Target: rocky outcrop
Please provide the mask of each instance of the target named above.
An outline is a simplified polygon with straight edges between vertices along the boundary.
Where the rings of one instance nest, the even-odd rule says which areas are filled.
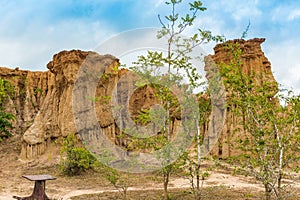
[[[35,72],[20,70],[17,68],[12,70],[12,69],[1,67],[0,70],[0,77],[4,79],[9,81],[14,87],[14,96],[10,97],[10,98],[6,104],[5,110],[15,115],[17,119],[13,123],[14,128],[12,131],[13,134],[23,134],[33,123],[34,119],[36,115],[40,109],[49,91],[53,89],[51,83],[53,83],[54,77],[51,73],[47,72]]]
[[[93,52],[86,52],[78,50],[71,51],[63,51],[53,56],[53,60],[46,67],[50,70],[46,72],[33,72],[14,69],[0,68],[0,77],[8,80],[14,85],[16,92],[14,97],[10,99],[6,110],[16,115],[17,119],[14,123],[15,130],[13,134],[22,134],[23,138],[21,158],[26,159],[34,158],[44,153],[51,141],[69,134],[88,131],[86,127],[92,127],[95,120],[107,138],[113,143],[120,146],[128,146],[129,137],[119,137],[123,124],[127,123],[120,115],[131,115],[132,121],[140,110],[147,109],[155,104],[156,100],[153,96],[153,89],[146,86],[137,90],[130,88],[135,77],[126,69],[118,69],[119,63],[118,59],[109,55],[103,56]],[[272,74],[270,63],[260,48],[265,39],[253,39],[251,40],[240,40],[228,41],[234,43],[238,42],[242,52],[243,73],[257,72],[258,83],[267,80],[276,82]],[[227,112],[224,127],[216,127],[223,130],[218,143],[214,148],[213,154],[222,157],[226,157],[234,154],[230,144],[233,139],[231,132],[236,124],[236,118],[231,112]],[[208,57],[210,61],[217,63],[230,63],[230,58],[224,44],[219,44],[214,48],[215,54]],[[215,108],[221,117],[224,113],[223,100],[220,96],[214,96]],[[206,62],[207,78],[211,80],[215,77],[210,74],[216,69]],[[205,124],[202,130],[206,133],[216,131],[215,127]],[[126,105],[126,109],[129,113],[116,112],[120,105]],[[173,130],[179,122],[181,117],[174,117]],[[218,118],[211,116],[210,123],[215,123]],[[83,113],[95,112],[85,118]],[[127,95],[132,97],[129,99],[123,99]],[[81,84],[84,81],[87,85]],[[117,89],[119,93],[114,93]]]
[[[267,83],[273,88],[269,88],[271,92],[270,97],[272,97],[277,93],[278,89],[278,85],[275,79],[271,70],[271,64],[268,60],[261,48],[261,44],[266,40],[263,38],[253,38],[255,39],[245,40],[239,39],[226,42],[226,43],[216,45],[214,49],[215,55],[209,55],[208,58],[212,60],[216,64],[226,64],[230,65],[234,58],[232,56],[228,47],[228,44],[232,44],[229,46],[236,45],[241,51],[240,59],[242,72],[248,75],[255,75],[253,81],[260,85]],[[215,146],[212,154],[217,156],[221,158],[225,158],[239,154],[239,150],[234,147],[234,143],[239,137],[243,137],[244,132],[237,133],[233,134],[234,130],[241,125],[241,117],[237,116],[228,108],[226,113],[225,122],[223,129],[219,138],[218,145]],[[208,63],[206,66],[206,70],[208,70],[210,65]],[[230,98],[228,94],[226,98]]]
[[[73,101],[73,93],[74,85],[78,77],[78,73],[83,64],[88,56],[94,56],[98,59],[104,59],[107,57],[117,60],[111,56],[101,56],[92,52],[87,52],[76,50],[71,51],[64,51],[54,55],[53,60],[46,66],[54,77],[51,89],[46,96],[44,102],[36,116],[32,125],[28,128],[23,137],[24,143],[21,156],[23,158],[33,158],[43,153],[52,140],[57,138],[66,136],[72,133],[78,133],[75,124],[73,109],[74,102]],[[75,102],[77,106],[86,102]],[[88,75],[93,77],[93,74]]]
[[[234,44],[238,46],[242,52],[241,55],[241,59],[242,71],[249,76],[255,74],[256,76],[256,80],[260,84],[267,81],[271,83],[272,81],[275,87],[273,92],[277,92],[277,83],[273,75],[271,68],[271,64],[264,54],[262,50],[261,45],[265,40],[264,38],[256,38],[248,40],[238,39],[229,41],[225,43],[216,45],[214,49],[215,54],[211,58],[217,63],[224,63],[229,64],[233,59],[229,52],[231,50],[226,47],[228,43]]]

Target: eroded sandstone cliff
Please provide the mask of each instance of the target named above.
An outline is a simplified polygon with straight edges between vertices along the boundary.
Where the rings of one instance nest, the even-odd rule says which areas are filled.
[[[14,96],[10,98],[7,104],[5,109],[9,112],[13,113],[16,117],[16,119],[13,123],[14,127],[15,128],[11,131],[15,134],[22,134],[33,124],[35,116],[36,116],[42,105],[48,92],[52,90],[53,85],[54,77],[51,72],[35,72],[20,70],[18,68],[12,69],[1,67],[0,70],[0,77],[9,81],[14,86],[15,92]]]
[[[123,91],[117,94],[122,96],[122,92],[128,92],[128,87],[133,76],[128,76],[127,79],[121,78],[128,74],[128,70],[123,69],[118,70],[119,61],[115,57],[108,55],[99,55],[93,52],[86,52],[78,50],[63,51],[53,56],[53,60],[46,67],[50,70],[46,72],[33,72],[14,69],[0,68],[0,77],[8,80],[14,85],[16,92],[15,97],[11,99],[6,109],[16,115],[17,119],[14,123],[14,134],[19,134],[23,136],[21,159],[35,158],[39,155],[43,154],[49,145],[51,145],[51,140],[65,136],[71,133],[77,133],[84,130],[78,130],[78,124],[82,125],[81,127],[92,125],[92,119],[87,118],[82,120],[83,113],[95,108],[95,115],[100,126],[105,135],[116,145],[125,146],[128,144],[128,138],[124,137],[117,137],[120,133],[120,123],[113,111],[114,108],[106,103],[111,103],[113,94],[117,86]],[[250,73],[254,70],[259,76],[260,81],[269,80],[276,82],[271,71],[270,63],[264,54],[261,48],[264,39],[254,39],[246,41],[242,40],[228,41],[231,42],[238,42],[243,51],[242,55],[243,69],[244,73]],[[214,147],[213,154],[217,155],[221,157],[226,157],[233,154],[233,150],[230,145],[230,141],[232,140],[231,131],[236,124],[236,120],[232,113],[226,112],[225,122],[218,145]],[[152,97],[151,88],[144,88],[129,101],[124,100],[120,97],[121,104],[128,104],[129,114],[136,115],[141,108],[148,108],[153,104],[149,101]],[[214,47],[215,55],[208,56],[216,63],[229,63],[230,61],[223,43]],[[79,85],[74,89],[75,81],[88,79],[96,75],[97,85],[95,91],[90,91],[89,86],[83,85]],[[82,70],[83,65],[103,68],[101,77],[97,77],[99,74],[88,74],[88,70]],[[85,97],[78,102],[74,102],[74,95],[81,95]],[[84,108],[85,103],[91,106],[77,112],[74,106]],[[205,132],[214,131],[212,127],[209,131],[209,125],[205,124],[203,129]],[[206,71],[215,70],[208,64],[206,64]],[[176,125],[180,119],[174,119],[173,130]],[[224,102],[217,102],[215,107],[221,106]],[[221,115],[224,114],[222,108],[218,108]],[[92,56],[92,60],[86,59]],[[207,79],[211,78],[208,74]],[[88,96],[89,93],[94,95]],[[209,123],[213,123],[212,119]]]
[[[236,45],[242,52],[240,56],[241,66],[242,72],[250,76],[254,76],[254,80],[257,84],[262,85],[262,83],[270,83],[271,98],[277,93],[278,89],[278,85],[273,75],[271,68],[271,64],[267,58],[262,50],[261,45],[265,40],[264,38],[253,38],[255,39],[246,40],[238,39],[226,42],[227,43],[216,45],[214,49],[215,55],[209,55],[208,57],[214,61],[216,65],[225,64],[230,65],[234,58],[233,58],[228,46]],[[233,134],[234,130],[241,125],[242,116],[236,116],[228,107],[227,109],[224,126],[218,141],[218,145],[215,146],[212,154],[217,156],[221,158],[228,158],[226,157],[237,155],[240,151],[234,146],[234,142],[245,133],[244,132],[238,133]],[[228,91],[226,97],[229,98]],[[207,69],[210,65],[206,64]]]

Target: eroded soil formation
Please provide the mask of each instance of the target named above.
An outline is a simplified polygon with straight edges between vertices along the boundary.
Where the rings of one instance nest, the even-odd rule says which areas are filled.
[[[48,71],[44,72],[35,72],[4,68],[0,68],[0,76],[5,79],[10,81],[15,87],[15,96],[11,98],[6,106],[6,110],[16,115],[17,119],[14,123],[14,128],[13,133],[20,136],[22,141],[20,159],[33,159],[44,153],[57,138],[64,137],[69,134],[79,132],[77,123],[81,123],[82,120],[75,120],[81,115],[78,113],[74,113],[74,106],[82,107],[94,100],[89,109],[95,109],[98,122],[102,130],[108,138],[117,145],[123,146],[129,143],[125,137],[121,140],[117,137],[120,133],[120,128],[113,112],[112,106],[107,106],[112,100],[108,98],[112,96],[113,91],[117,89],[123,93],[128,91],[131,86],[134,75],[130,75],[130,71],[123,69],[117,70],[119,63],[118,58],[108,55],[99,55],[93,52],[86,52],[78,50],[73,50],[69,51],[63,51],[53,56],[53,59],[47,65]],[[244,74],[254,72],[258,75],[259,82],[267,81],[276,83],[271,70],[271,64],[265,56],[261,48],[261,44],[265,39],[256,39],[246,40],[248,41],[240,40],[229,41],[229,43],[239,42],[240,47],[243,51],[242,57],[243,69]],[[121,102],[125,105],[129,104],[128,109],[130,114],[134,117],[140,110],[151,107],[156,101],[153,97],[153,89],[149,87],[144,89],[136,90],[131,96],[129,102]],[[226,112],[224,127],[219,127],[223,130],[219,141],[220,145],[215,145],[213,153],[221,157],[226,157],[233,154],[235,150],[230,148],[230,133],[232,129],[237,123],[235,118],[230,112]],[[228,63],[230,60],[226,49],[223,44],[219,44],[214,48],[215,54],[207,57],[216,63]],[[78,84],[74,90],[75,83],[86,78],[89,77],[89,81],[98,83],[95,91],[91,91],[90,87]],[[213,71],[212,65],[207,62],[205,68],[207,74],[206,76],[209,80]],[[86,95],[86,101],[83,97],[79,102],[74,102],[74,95]],[[95,70],[101,68],[101,78],[92,72],[89,74],[88,70]],[[210,124],[203,127],[203,132],[209,132]],[[176,125],[180,117],[174,117],[174,128]],[[93,92],[94,96],[88,97],[88,92]],[[220,108],[221,115],[225,115],[225,112]],[[86,123],[93,119],[85,119]],[[91,126],[91,124],[84,124],[82,126]],[[209,123],[213,123],[211,119]],[[80,73],[84,74],[82,77]]]

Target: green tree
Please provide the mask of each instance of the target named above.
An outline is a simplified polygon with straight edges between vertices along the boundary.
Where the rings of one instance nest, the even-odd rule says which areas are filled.
[[[279,94],[278,92],[277,83],[269,81],[268,79],[260,80],[265,74],[257,74],[254,72],[246,74],[243,70],[243,65],[242,58],[243,52],[238,41],[235,43],[228,43],[224,46],[227,50],[230,61],[229,63],[220,63],[220,67],[228,95],[227,104],[228,108],[240,121],[232,132],[240,135],[236,143],[242,153],[237,158],[242,167],[263,184],[265,188],[265,199],[268,200],[273,197],[276,199],[284,199],[286,194],[285,190],[286,186],[281,181],[296,165],[299,160],[300,141],[299,128],[299,96],[295,96],[291,91],[287,91],[283,96],[281,89]]]
[[[1,78],[0,79],[0,142],[1,142],[4,135],[4,137],[8,137],[12,136],[10,129],[12,129],[12,120],[16,119],[14,118],[16,117],[12,114],[5,111],[5,104],[6,104],[8,99],[14,97],[14,88],[12,84],[8,81]]]
[[[179,107],[175,96],[170,89],[173,85],[181,85],[188,94],[191,95],[195,89],[203,85],[204,83],[197,71],[198,66],[194,66],[192,61],[194,59],[191,54],[195,48],[205,43],[212,41],[218,42],[223,41],[223,37],[219,36],[213,36],[211,32],[209,31],[198,28],[190,37],[184,37],[183,35],[186,29],[191,28],[189,29],[195,28],[194,23],[199,13],[206,10],[201,1],[194,1],[188,4],[189,12],[185,14],[177,13],[177,7],[183,2],[180,0],[172,0],[164,2],[171,7],[171,14],[164,17],[158,16],[160,22],[162,26],[161,30],[157,34],[158,39],[166,38],[167,40],[166,53],[155,51],[148,51],[147,55],[139,56],[138,60],[131,69],[142,77],[143,83],[151,86],[155,88],[157,92],[156,96],[160,101],[166,111],[166,116],[162,119],[165,123],[162,128],[161,132],[166,140],[164,145],[167,146],[171,144],[172,130],[172,123],[177,112],[180,112],[180,105]],[[175,150],[171,148],[167,148],[163,155],[165,162],[161,172],[163,176],[164,184],[165,198],[168,199],[168,185],[171,172],[177,170],[176,164],[170,162],[169,157]],[[199,117],[196,113],[194,116],[194,123],[190,126],[198,129],[198,133],[194,133],[197,139],[198,158],[196,171],[199,171],[201,162],[200,141],[200,128]],[[143,115],[142,119],[148,119],[146,111],[141,114]],[[193,101],[193,108],[197,107],[197,103]],[[168,67],[166,71],[161,70],[164,66]],[[200,179],[199,173],[197,176]]]

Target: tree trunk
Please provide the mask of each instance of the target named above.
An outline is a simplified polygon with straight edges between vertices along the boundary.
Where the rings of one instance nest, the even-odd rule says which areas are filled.
[[[278,193],[280,194],[278,194],[280,197],[281,193],[281,185],[283,174],[283,157],[284,149],[281,144],[281,140],[280,142],[280,149],[279,164],[279,175],[277,181]]]
[[[283,174],[281,170],[280,170],[278,179],[277,180],[277,185],[278,183],[277,187],[277,191],[276,196],[280,198],[281,198],[282,194],[282,187],[281,189],[282,178]]]
[[[268,184],[265,184],[265,196],[266,200],[271,200],[271,193],[272,189],[270,188]]]
[[[164,196],[166,200],[170,199],[169,198],[168,193],[168,187],[169,177],[169,173],[168,172],[164,174]]]
[[[200,179],[199,172],[198,172],[196,177],[197,181],[197,182],[196,191],[197,189],[196,194],[196,200],[200,200]]]
[[[200,168],[200,165],[198,165],[196,171],[197,169],[196,174],[196,193],[195,200],[199,200],[201,199],[201,195],[200,180],[200,176],[199,172]]]
[[[40,181],[35,181],[35,184],[33,192],[31,196],[27,197],[21,197],[13,196],[13,198],[20,200],[49,200],[49,199],[46,194],[45,191],[45,180],[38,180]]]
[[[123,200],[127,200],[127,189],[123,189]]]
[[[196,119],[195,123],[196,121],[197,133],[197,160],[196,177],[196,182],[197,180],[196,187],[197,191],[196,196],[196,200],[200,200],[201,198],[201,193],[200,189],[201,191],[200,184],[200,174],[201,158],[201,147],[200,134],[201,136],[199,122],[197,118]]]

